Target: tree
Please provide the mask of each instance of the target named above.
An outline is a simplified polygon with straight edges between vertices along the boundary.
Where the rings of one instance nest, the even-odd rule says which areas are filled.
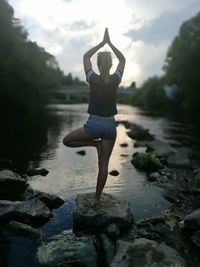
[[[62,73],[54,57],[50,54],[46,52],[44,48],[40,47],[34,42],[29,41],[27,32],[21,25],[19,20],[15,18],[13,8],[4,0],[0,0],[0,109],[9,111],[14,110],[31,110],[40,108],[47,104],[49,99],[48,93],[51,89],[55,90],[61,88]]]
[[[163,78],[162,78],[155,76],[146,80],[141,87],[133,92],[132,99],[132,104],[140,106],[148,110],[155,111],[163,111],[165,108],[167,100],[163,88],[164,82]]]
[[[196,16],[182,24],[178,36],[174,40],[171,45],[168,51],[167,56],[164,67],[166,79],[167,83],[172,84],[177,84],[180,90],[180,94],[182,98],[182,107],[189,111],[193,111],[200,110],[199,100],[200,98],[200,55],[199,51],[200,45],[200,11]]]

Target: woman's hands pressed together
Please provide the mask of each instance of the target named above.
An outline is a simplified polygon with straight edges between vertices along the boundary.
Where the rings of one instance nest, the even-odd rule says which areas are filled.
[[[103,42],[105,45],[107,43],[109,46],[111,43],[110,38],[108,30],[108,28],[106,28],[104,33]]]

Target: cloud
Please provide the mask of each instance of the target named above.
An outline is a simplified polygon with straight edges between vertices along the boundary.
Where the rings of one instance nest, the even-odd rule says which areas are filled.
[[[70,29],[71,30],[76,30],[74,31],[79,30],[84,30],[89,28],[93,25],[90,23],[90,24],[83,20],[79,20],[81,21],[76,21],[71,24]],[[93,23],[94,25],[94,22]]]
[[[79,77],[85,81],[85,77],[83,65],[83,54],[87,51],[87,47],[89,50],[91,39],[89,35],[77,37],[70,39],[70,41],[65,40],[62,45],[63,49],[61,54],[60,52],[57,56],[58,61],[60,66],[64,71],[66,73],[70,72],[74,75]]]
[[[140,24],[144,23],[143,24],[140,29],[133,29],[127,32],[126,35],[130,37],[133,41],[136,41],[141,40],[147,44],[153,44],[157,45],[168,40],[172,40],[178,33],[180,27],[183,22],[189,18],[197,13],[200,8],[200,2],[196,2],[195,5],[190,6],[190,9],[188,5],[187,4],[183,10],[171,11],[166,11],[161,14],[157,17],[155,19],[147,20],[144,19],[143,22],[140,18]],[[138,23],[138,20],[135,18],[133,19],[137,21],[134,23]]]
[[[166,54],[167,49],[169,45],[169,41],[167,41],[163,42],[156,46],[153,44],[147,44],[142,41],[136,41],[129,47],[126,54],[127,58],[126,65],[129,64],[134,64],[132,63],[133,61],[136,66],[139,66],[139,70],[137,74],[133,71],[132,76],[132,82],[134,79],[139,86],[144,82],[144,80],[151,76],[158,75],[162,75],[163,73],[162,68]],[[126,68],[125,66],[125,70],[126,72]]]
[[[123,79],[123,84],[128,85],[132,80],[136,80],[138,84],[142,82],[150,75],[160,73],[168,47],[174,37],[178,32],[181,23],[192,16],[200,10],[200,0],[182,0],[174,2],[174,0],[155,0],[151,1],[141,0],[102,0],[98,7],[96,2],[92,0],[58,0],[54,1],[44,0],[9,0],[15,11],[15,16],[19,18],[29,34],[29,39],[36,42],[56,57],[61,68],[67,73],[71,72],[76,76],[85,80],[82,62],[82,55],[88,50],[99,42],[102,38],[104,28],[108,26],[113,43],[125,54],[127,61]],[[93,66],[96,67],[96,57],[92,58]],[[113,67],[116,66],[114,61]]]

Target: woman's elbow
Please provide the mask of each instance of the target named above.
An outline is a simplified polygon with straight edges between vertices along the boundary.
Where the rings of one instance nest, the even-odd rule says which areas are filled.
[[[124,64],[125,66],[126,60],[124,56],[120,59],[120,62]]]
[[[83,56],[83,60],[85,60],[89,58],[87,54],[84,54]]]

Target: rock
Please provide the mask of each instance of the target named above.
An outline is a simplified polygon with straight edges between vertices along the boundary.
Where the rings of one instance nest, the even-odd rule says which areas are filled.
[[[133,158],[132,158],[131,162],[134,166],[136,168],[140,170],[149,172],[156,171],[162,168],[163,168],[163,166],[158,158],[157,159],[153,153],[140,152],[142,153],[140,153],[137,152],[133,154]]]
[[[184,221],[183,219],[182,222],[181,220],[178,224],[178,226],[180,229],[184,229],[185,228]]]
[[[19,200],[22,194],[28,186],[28,184],[25,179],[24,179],[17,174],[12,171],[8,170],[3,170],[1,171],[0,172],[0,199],[9,200]]]
[[[160,157],[165,157],[175,153],[175,149],[166,142],[163,141],[159,139],[155,139],[155,140],[148,142],[146,142],[147,152],[154,151],[155,156]]]
[[[200,209],[198,209],[188,215],[184,218],[184,225],[188,228],[194,230],[200,230]]]
[[[38,169],[28,168],[30,169],[27,169],[25,173],[30,176],[39,175],[45,176],[50,172],[44,168]]]
[[[22,223],[14,221],[10,221],[7,226],[8,230],[12,232],[13,234],[18,235],[27,236],[25,237],[40,238],[41,236],[41,230],[39,229],[34,228],[29,225]]]
[[[200,177],[200,169],[196,169],[194,170],[193,171],[193,175],[198,176],[196,177]]]
[[[180,201],[180,196],[178,190],[177,190],[174,188],[169,188],[164,192],[163,196],[164,194],[165,199],[166,199],[171,202],[174,203],[179,203]]]
[[[106,229],[106,234],[110,237],[114,239],[116,239],[120,234],[120,229],[117,224],[113,223],[109,225],[108,225]]]
[[[118,176],[119,174],[120,173],[116,170],[113,170],[108,173],[113,176]]]
[[[189,158],[186,151],[184,149],[180,149],[182,150],[176,151],[176,153],[169,155],[166,160],[168,166],[171,167],[180,168],[184,167],[187,168],[191,168],[191,166]]]
[[[23,196],[23,200],[29,200],[34,198],[38,198],[39,199],[46,204],[46,206],[50,209],[57,208],[64,204],[64,200],[57,196],[53,194],[46,193],[38,190],[34,190],[29,186],[25,192],[24,192]]]
[[[154,139],[154,135],[150,134],[148,129],[144,129],[141,125],[138,125],[133,123],[132,123],[130,128],[129,126],[129,131],[127,133],[130,138],[137,140],[148,140],[150,141]]]
[[[84,154],[85,156],[86,152],[85,150],[79,150],[81,151],[77,151],[76,153],[83,156]]]
[[[158,183],[161,185],[168,185],[168,177],[165,175],[161,176],[160,177],[158,180]]]
[[[0,221],[14,220],[26,223],[34,224],[37,223],[46,222],[51,216],[52,218],[52,214],[45,204],[40,200],[36,198],[26,201],[14,201],[1,200],[0,203]]]
[[[192,242],[198,247],[200,248],[200,230],[198,231],[196,231],[191,237]]]
[[[61,233],[52,237],[50,242],[44,243],[39,247],[37,252],[37,256],[39,263],[43,265],[47,265],[51,267],[60,266],[70,267],[75,266],[93,267],[97,267],[96,260],[96,254],[95,249],[93,243],[92,236],[86,236],[78,237],[71,232],[71,230],[66,230]]]
[[[120,240],[117,243],[117,251],[110,266],[111,267],[126,267],[130,266],[147,267],[186,267],[186,264],[183,258],[180,256],[178,252],[165,244],[156,242],[156,241],[143,238],[138,238],[140,239],[135,239],[133,243],[127,242]]]
[[[160,179],[160,174],[158,172],[155,172],[151,173],[151,174],[147,176],[147,180],[153,182],[154,181],[158,181],[159,177]]]
[[[128,143],[121,143],[120,146],[123,147],[128,147]]]
[[[108,266],[110,266],[112,260],[114,256],[114,252],[115,248],[114,246],[114,242],[108,238],[105,234],[102,234],[100,235],[102,247],[104,251],[104,253],[106,260]]]
[[[76,202],[75,210],[73,214],[74,224],[74,231],[81,230],[87,231],[98,230],[109,225],[113,223],[117,224],[120,229],[125,229],[131,226],[133,219],[132,215],[130,212],[130,208],[129,203],[125,200],[119,199],[111,195],[112,194],[102,193],[100,207],[95,209],[91,206],[94,202],[95,197],[95,193],[88,193],[86,194],[81,194],[77,195]]]

